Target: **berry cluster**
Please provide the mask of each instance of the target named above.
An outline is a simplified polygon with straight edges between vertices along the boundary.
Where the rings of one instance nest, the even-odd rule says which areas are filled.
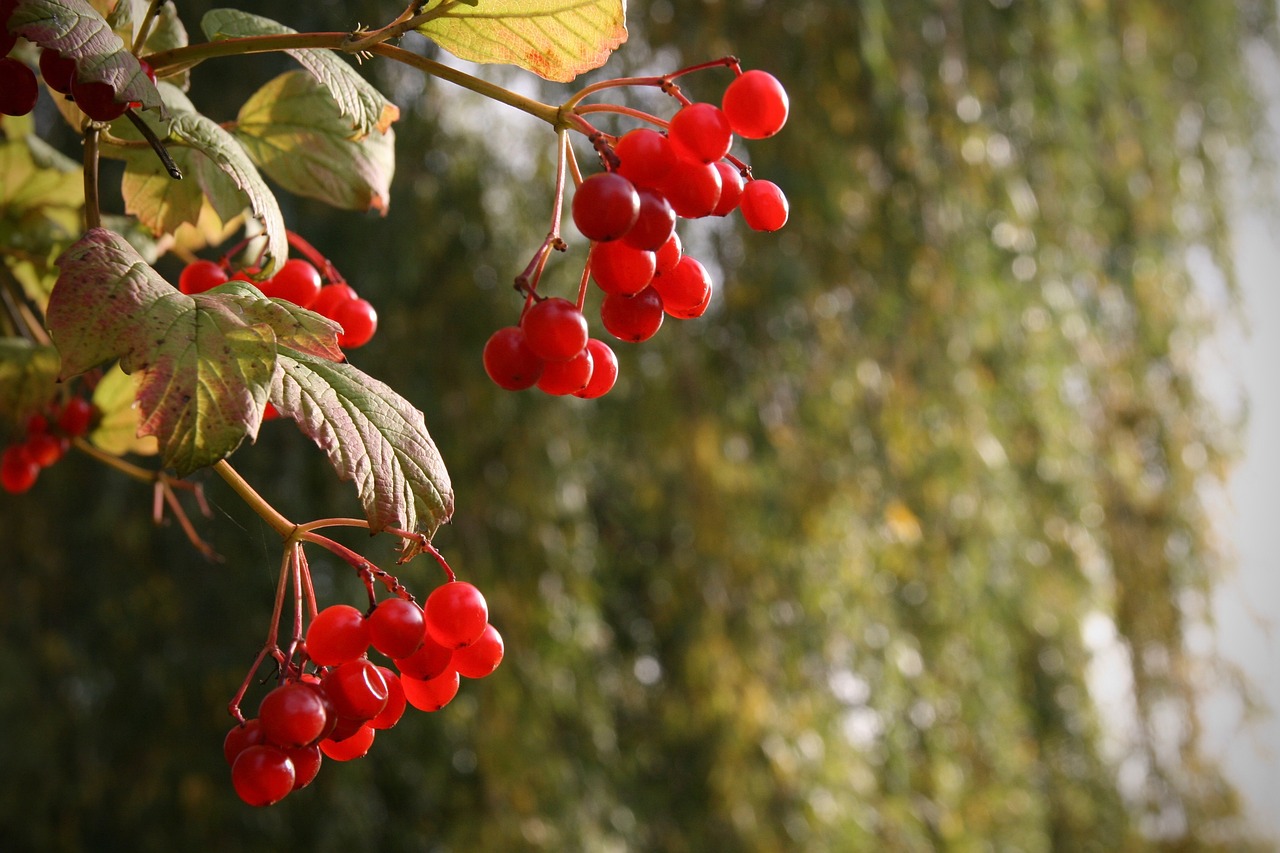
[[[0,0],[0,114],[15,116],[26,115],[33,110],[38,98],[38,84],[36,76],[32,69],[20,61],[9,56],[16,43],[17,37],[8,30],[8,22],[16,4]]]
[[[340,762],[366,756],[378,732],[395,726],[408,705],[427,712],[442,709],[458,692],[461,677],[482,678],[496,670],[505,651],[500,634],[488,623],[488,609],[483,595],[471,584],[454,580],[434,589],[423,608],[407,598],[387,597],[365,614],[347,604],[332,605],[319,612],[311,622],[301,648],[303,664],[287,670],[280,683],[262,699],[257,716],[232,727],[223,744],[236,792],[250,806],[270,805],[314,780],[324,757]],[[395,667],[375,664],[367,655],[371,649],[389,659]]]
[[[377,330],[377,313],[374,307],[341,278],[329,263],[323,263],[330,281],[325,282],[315,264],[300,258],[289,258],[271,278],[255,282],[252,277],[253,270],[242,270],[232,273],[228,260],[217,261],[198,259],[185,266],[179,277],[179,290],[190,295],[204,292],[232,280],[249,281],[269,297],[283,299],[313,311],[339,324],[343,328],[337,343],[346,350],[362,346],[371,340]]]
[[[676,227],[679,220],[740,213],[749,228],[772,232],[784,226],[789,214],[786,197],[773,182],[754,179],[748,167],[728,153],[735,137],[763,139],[780,131],[789,112],[788,97],[778,80],[763,70],[738,71],[718,105],[685,100],[662,132],[648,127],[635,128],[616,138],[597,133],[594,138],[606,170],[584,179],[573,194],[571,214],[578,231],[592,242],[578,303],[536,294],[536,283],[524,288],[528,297],[519,324],[497,330],[486,343],[482,359],[488,376],[500,387],[515,391],[535,386],[548,393],[597,398],[612,388],[617,376],[617,358],[607,345],[590,337],[582,309],[588,275],[603,294],[599,317],[606,331],[618,340],[635,343],[651,339],[666,318],[691,319],[704,315],[712,295],[712,278],[699,260],[685,254]]]
[[[0,456],[0,487],[12,494],[24,493],[34,486],[41,471],[59,461],[70,447],[72,439],[86,435],[98,413],[92,402],[80,397],[72,397],[63,405],[52,409],[47,413],[34,414],[27,422],[25,435],[22,440],[9,445]]]

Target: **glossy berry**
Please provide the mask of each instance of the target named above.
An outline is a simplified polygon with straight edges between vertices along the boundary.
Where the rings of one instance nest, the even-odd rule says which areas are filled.
[[[719,170],[712,164],[703,163],[689,157],[679,157],[669,173],[660,190],[666,197],[678,216],[688,219],[698,218],[709,215],[716,207],[721,191],[721,178]]]
[[[381,674],[388,689],[387,701],[382,710],[367,723],[370,727],[377,730],[384,730],[394,727],[401,717],[406,708],[407,702],[399,676],[390,668],[379,666],[378,669]]]
[[[488,620],[487,603],[478,589],[469,583],[453,580],[438,587],[429,595],[424,608],[428,635],[441,645],[451,649],[462,648],[479,638],[483,632]]]
[[[306,260],[290,257],[281,267],[272,278],[260,285],[260,289],[268,297],[284,299],[304,308],[309,307],[319,295],[322,285],[321,277],[315,266]]]
[[[633,295],[644,289],[653,278],[656,270],[656,254],[652,251],[638,249],[624,240],[593,244],[590,255],[591,275],[603,292],[627,295]]]
[[[332,319],[335,311],[339,305],[359,298],[357,292],[347,284],[339,282],[323,286],[311,305],[307,307],[311,310],[325,317]]]
[[[592,338],[588,343],[587,350],[591,353],[593,366],[591,379],[585,388],[573,395],[585,399],[595,399],[609,392],[615,384],[618,374],[618,363],[616,355],[610,347],[602,341]]]
[[[588,348],[584,348],[577,356],[566,361],[547,362],[542,375],[538,380],[537,387],[545,393],[557,396],[574,394],[586,388],[593,372],[593,360]]]
[[[271,745],[254,745],[243,750],[236,758],[232,766],[232,780],[235,791],[245,803],[257,807],[270,805],[282,799],[293,790],[295,779],[295,767],[283,750]]]
[[[689,153],[696,159],[709,164],[721,159],[728,153],[732,140],[732,130],[728,119],[718,106],[708,103],[691,103],[681,108],[672,118],[669,129],[670,138],[678,149]]]
[[[451,661],[452,649],[442,645],[429,636],[424,636],[422,643],[414,653],[406,658],[395,659],[395,665],[402,675],[422,680],[426,680],[436,677],[447,669]]]
[[[336,761],[347,761],[364,757],[372,746],[376,733],[374,729],[366,724],[357,729],[355,733],[341,740],[324,739],[319,745],[325,756]]]
[[[483,350],[483,363],[487,374],[499,387],[514,391],[527,389],[536,383],[544,368],[544,361],[528,346],[523,329],[517,326],[500,328],[490,336]]]
[[[656,267],[655,274],[663,274],[673,269],[683,255],[683,246],[678,234],[673,234],[669,240],[656,252]]]
[[[662,298],[664,310],[670,315],[685,318],[690,311],[707,304],[712,287],[711,277],[703,265],[692,256],[684,256],[670,272],[655,278],[653,287]]]
[[[499,666],[504,654],[504,645],[501,634],[490,624],[479,639],[467,647],[454,652],[452,665],[460,676],[476,679],[489,675]]]
[[[70,397],[58,414],[57,424],[60,431],[69,437],[79,437],[88,432],[98,412],[96,407],[90,400],[80,397]]]
[[[721,177],[721,189],[719,199],[710,214],[714,216],[726,216],[733,212],[738,207],[744,186],[743,178],[740,170],[725,161],[717,161],[714,165]]]
[[[82,112],[95,121],[109,122],[123,115],[129,105],[117,99],[115,90],[110,84],[99,81],[82,81],[74,79],[71,85],[71,96]]]
[[[389,598],[380,602],[366,618],[371,645],[379,652],[393,659],[409,657],[422,645],[425,633],[425,618],[422,608],[414,602],[398,598]]]
[[[64,95],[69,94],[76,72],[76,65],[74,60],[62,57],[56,50],[49,48],[44,48],[41,53],[38,62],[41,75],[49,89]]]
[[[623,238],[623,242],[635,248],[647,250],[655,250],[661,247],[675,231],[677,215],[666,197],[657,191],[648,188],[638,190],[640,201],[640,209],[636,222]]]
[[[744,220],[753,230],[768,232],[776,231],[784,226],[789,217],[789,204],[781,189],[771,182],[764,180],[752,180],[744,187],[739,206]]]
[[[232,765],[239,754],[249,747],[266,743],[266,737],[257,718],[247,719],[243,724],[235,725],[227,734],[224,739],[224,756],[228,765]]]
[[[229,278],[228,274],[222,266],[216,262],[204,259],[198,259],[184,267],[179,276],[179,290],[183,293],[190,295],[202,293],[227,282]]]
[[[607,172],[593,175],[584,180],[574,193],[571,207],[573,221],[584,237],[596,241],[606,241],[620,238],[630,229],[638,216],[640,201],[634,185],[620,174]]]
[[[33,110],[38,99],[39,88],[36,76],[30,67],[15,59],[5,57],[0,59],[0,114],[15,116],[26,115]]]
[[[636,128],[623,135],[613,149],[620,162],[617,172],[628,179],[638,188],[651,188],[659,186],[674,163],[675,155],[669,139],[663,134],[649,128]]]
[[[283,751],[290,760],[294,766],[295,774],[294,783],[291,790],[295,791],[305,787],[311,783],[317,775],[323,760],[323,755],[318,745],[312,745],[295,749],[284,749]]]
[[[12,494],[21,494],[31,489],[37,481],[41,469],[39,464],[29,456],[24,445],[11,445],[5,449],[0,459],[0,487]]]
[[[785,125],[789,111],[789,98],[782,84],[771,74],[758,70],[749,70],[735,78],[725,90],[721,106],[734,132],[746,139],[762,139],[774,135]]]
[[[361,658],[341,665],[329,672],[324,680],[324,691],[332,703],[335,711],[342,717],[365,721],[370,720],[383,710],[388,698],[388,689],[385,681],[377,666],[366,659]]]
[[[276,687],[264,697],[259,707],[258,719],[267,741],[283,748],[299,748],[316,742],[324,733],[329,722],[327,708],[321,692],[314,685],[303,682],[289,682]]]
[[[365,653],[369,645],[368,628],[360,611],[350,605],[336,604],[321,610],[310,624],[306,633],[307,653],[314,662],[323,666],[337,666],[358,658]]]
[[[620,340],[635,343],[642,342],[652,337],[662,325],[664,314],[661,296],[651,286],[634,296],[607,295],[601,304],[601,318],[605,329]]]
[[[371,340],[377,329],[377,310],[366,300],[358,298],[337,304],[333,312],[332,319],[344,328],[338,337],[339,346],[346,349],[356,348],[365,345]]]
[[[430,712],[439,710],[449,703],[457,694],[460,684],[459,674],[456,670],[450,669],[435,678],[425,681],[409,678],[402,678],[401,681],[408,704],[419,710]]]
[[[575,356],[584,348],[588,339],[588,327],[586,319],[574,303],[559,297],[550,297],[535,303],[523,314],[520,324],[529,348],[540,358],[547,361],[566,360]]]

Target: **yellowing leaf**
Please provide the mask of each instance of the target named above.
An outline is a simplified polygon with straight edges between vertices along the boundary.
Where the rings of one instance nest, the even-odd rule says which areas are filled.
[[[0,338],[0,413],[11,421],[20,422],[30,415],[45,408],[55,395],[58,366],[57,352],[53,347],[35,345],[23,338]]]
[[[423,11],[435,14],[415,29],[456,56],[473,62],[514,64],[552,81],[570,81],[580,74],[603,64],[611,52],[627,39],[625,0],[481,0],[469,3],[462,0],[432,0]]]
[[[135,401],[140,377],[127,375],[117,366],[113,366],[95,386],[92,399],[94,404],[101,414],[95,427],[88,437],[91,442],[104,451],[113,455],[120,456],[130,453],[141,455],[155,455],[158,451],[158,445],[154,436],[139,434],[140,424],[139,409]]]

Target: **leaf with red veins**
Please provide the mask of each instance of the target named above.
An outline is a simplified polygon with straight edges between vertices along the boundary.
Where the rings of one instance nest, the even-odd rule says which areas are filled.
[[[140,103],[144,109],[164,110],[158,90],[123,42],[100,13],[86,0],[18,0],[9,20],[9,30],[42,47],[54,49],[64,57],[75,61],[78,79],[82,82],[96,81],[109,84],[121,103]]]

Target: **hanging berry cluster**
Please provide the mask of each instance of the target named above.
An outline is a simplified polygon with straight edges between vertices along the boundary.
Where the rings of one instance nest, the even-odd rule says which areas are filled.
[[[491,674],[503,659],[504,641],[489,621],[487,603],[477,587],[457,580],[437,551],[426,542],[406,534],[417,550],[431,551],[448,574],[448,581],[434,589],[421,607],[395,577],[373,567],[329,539],[312,534],[311,541],[327,545],[356,566],[369,592],[370,607],[364,612],[349,604],[334,604],[316,612],[309,571],[300,545],[293,548],[282,575],[271,635],[229,708],[238,721],[223,741],[235,792],[250,806],[268,806],[312,782],[325,758],[343,762],[366,756],[379,732],[395,727],[408,706],[426,712],[439,711],[457,695],[462,677],[477,679]],[[277,685],[261,699],[256,717],[245,718],[240,705],[254,675],[267,657],[275,659],[279,673]],[[294,634],[284,652],[276,644],[283,589],[291,577],[295,586]],[[381,581],[393,593],[378,602],[373,579]],[[303,594],[309,599],[311,619],[303,631]],[[387,663],[374,663],[369,653],[382,656]]]
[[[73,395],[63,403],[54,405],[46,412],[34,414],[28,419],[24,436],[20,440],[8,445],[0,456],[0,486],[9,493],[18,494],[28,491],[35,485],[41,471],[59,461],[70,447],[73,440],[87,434],[99,413],[90,400]]]
[[[774,183],[754,178],[748,165],[729,153],[735,137],[758,140],[774,135],[784,126],[789,110],[787,93],[776,78],[761,70],[742,71],[735,59],[729,58],[664,77],[615,80],[585,89],[579,99],[603,88],[624,85],[658,85],[682,104],[668,123],[633,110],[611,109],[650,120],[656,127],[636,127],[617,138],[598,132],[581,117],[592,108],[577,107],[574,116],[588,128],[605,170],[579,181],[570,205],[574,224],[591,245],[577,301],[539,294],[536,287],[550,250],[565,248],[558,235],[559,197],[552,232],[516,284],[527,297],[518,324],[497,330],[486,343],[482,357],[488,376],[503,389],[520,390],[535,386],[549,394],[595,398],[610,391],[618,374],[617,356],[605,342],[591,337],[583,310],[589,280],[604,294],[598,314],[605,331],[620,341],[636,343],[651,339],[666,318],[691,319],[702,316],[711,301],[713,282],[702,262],[684,253],[676,222],[740,212],[748,227],[758,231],[776,231],[784,225],[789,214],[786,196]],[[718,65],[728,65],[737,72],[718,105],[688,100],[673,82],[677,76]]]

